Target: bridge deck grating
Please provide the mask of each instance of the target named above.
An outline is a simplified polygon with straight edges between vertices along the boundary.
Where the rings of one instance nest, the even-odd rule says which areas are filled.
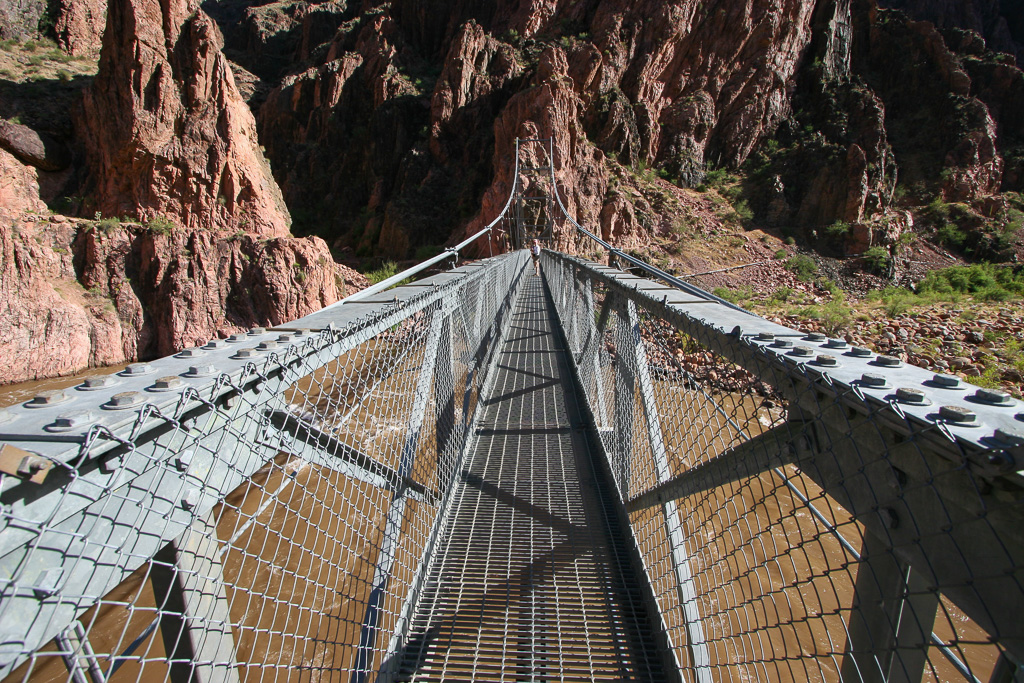
[[[462,471],[450,516],[403,654],[398,681],[495,680],[665,680],[654,638],[620,538],[613,534],[591,464],[588,440],[575,405],[568,365],[555,326],[554,312],[538,277],[528,278],[498,360],[498,375],[486,405],[475,448]]]

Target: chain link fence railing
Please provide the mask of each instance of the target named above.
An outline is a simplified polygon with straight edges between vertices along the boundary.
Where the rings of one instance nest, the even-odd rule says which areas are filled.
[[[484,385],[529,258],[521,251],[460,268],[405,287],[327,309],[292,324],[233,337],[35,399],[26,406],[0,412],[0,677],[5,681],[309,681],[374,679],[403,640]]]
[[[544,252],[542,270],[555,301],[579,383],[630,525],[637,555],[684,679],[699,681],[1003,681],[1020,680],[1024,643],[1024,543],[1022,405],[1000,392],[971,387],[821,335],[805,335],[695,294],[554,252]]]

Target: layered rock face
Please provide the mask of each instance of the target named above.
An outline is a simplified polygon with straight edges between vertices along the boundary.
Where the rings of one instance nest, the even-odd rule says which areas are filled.
[[[86,91],[76,125],[86,154],[97,211],[108,216],[126,215],[144,219],[165,215],[187,229],[241,230],[269,237],[288,235],[290,216],[260,150],[252,115],[239,95],[227,62],[220,50],[222,41],[218,28],[198,7],[198,0],[113,0],[109,5],[99,72],[93,85]]]
[[[278,325],[314,311],[368,284],[363,276],[333,262],[323,240],[283,238],[261,240],[250,237],[219,238],[208,232],[155,234],[139,226],[104,229],[94,224],[30,215],[16,220],[7,215],[0,223],[0,358],[0,384],[70,374],[91,367],[161,356],[257,325]],[[4,153],[0,151],[0,165],[8,176]]]
[[[632,200],[636,193],[610,190],[618,170],[654,168],[681,187],[701,184],[708,167],[747,168],[755,152],[764,156],[755,166],[749,200],[762,222],[812,231],[837,222],[902,221],[891,205],[898,180],[930,186],[941,182],[947,201],[971,201],[1014,186],[1019,175],[1018,135],[1009,106],[1019,69],[996,61],[986,44],[971,45],[963,29],[940,30],[897,13],[880,11],[873,0],[699,2],[695,0],[487,3],[436,0],[428,3],[394,2],[355,13],[325,12],[317,19],[318,30],[337,27],[333,39],[315,49],[307,39],[295,54],[316,64],[284,78],[258,110],[259,129],[289,204],[304,207],[296,221],[340,247],[393,258],[411,257],[416,248],[469,234],[495,216],[508,193],[514,138],[531,132],[556,138],[560,178],[578,220],[606,234],[643,243],[664,220]],[[279,2],[272,15],[258,21],[259,7],[248,10],[254,26],[274,26],[279,40],[310,33],[308,15],[286,21]],[[279,44],[264,34],[259,45]]]

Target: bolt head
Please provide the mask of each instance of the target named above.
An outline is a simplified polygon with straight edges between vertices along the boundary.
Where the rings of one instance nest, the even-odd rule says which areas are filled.
[[[181,500],[181,505],[184,509],[189,510],[195,509],[198,505],[200,501],[200,493],[198,489],[194,488],[188,488],[185,492]]]
[[[873,352],[869,349],[862,347],[853,346],[849,352],[851,356],[864,358],[869,357],[873,355]]]
[[[226,341],[234,343],[245,341],[247,340],[247,335],[242,333],[233,334],[228,337]]]
[[[944,388],[956,388],[960,386],[960,379],[954,376],[943,374],[935,374],[931,380],[933,384]]]
[[[144,396],[139,392],[130,391],[126,392],[121,392],[113,395],[108,403],[103,406],[112,409],[124,409],[133,407],[139,405],[144,402]]]
[[[828,338],[825,334],[817,332],[809,333],[804,337],[805,341],[818,342],[823,342]]]
[[[838,360],[835,356],[824,354],[819,354],[816,359],[816,364],[821,366],[830,367],[838,367]]]
[[[773,341],[775,338],[775,334],[768,332],[761,332],[757,334],[756,339],[759,341]]]
[[[931,403],[927,399],[925,392],[919,389],[907,387],[901,387],[896,390],[896,399],[902,403],[921,405],[928,405]]]
[[[1013,427],[1002,427],[995,430],[995,438],[999,441],[1010,446],[1024,445],[1024,430]]]
[[[295,337],[301,337],[306,336],[310,334],[310,330],[307,328],[299,328],[301,329],[294,330],[293,333]]]
[[[253,348],[249,348],[245,349],[240,349],[234,354],[233,358],[240,359],[249,359],[257,357],[259,353],[257,349]]]
[[[272,341],[264,341],[257,345],[257,350],[261,351],[265,351],[275,349],[278,347],[278,342],[270,340]]]
[[[180,388],[183,384],[182,380],[177,376],[171,375],[173,376],[167,376],[156,379],[151,389],[158,391],[168,391]]]
[[[195,358],[200,357],[205,355],[205,352],[197,348],[191,348],[182,350],[177,356],[181,358]]]
[[[128,376],[137,376],[149,374],[155,371],[153,367],[147,363],[135,363],[127,366],[121,374]]]
[[[76,410],[58,415],[52,424],[46,427],[47,431],[58,432],[70,431],[79,429],[95,421],[96,418],[92,412],[88,410]]]
[[[215,349],[224,348],[227,344],[224,340],[218,339],[210,339],[207,343],[203,348],[208,349]]]
[[[257,335],[261,335],[266,333],[266,328],[262,327],[254,327],[249,330],[248,334],[253,336]]]
[[[939,416],[948,422],[955,423],[959,425],[973,425],[978,423],[977,414],[968,408],[961,406],[941,406],[939,412]]]
[[[279,343],[289,343],[293,341],[293,336],[289,334],[283,334],[278,337],[276,341]]]
[[[50,597],[59,592],[62,581],[64,569],[55,567],[43,571],[38,575],[32,590],[38,599]]]
[[[78,387],[80,390],[91,391],[108,388],[117,384],[119,382],[112,376],[108,375],[106,376],[86,378],[80,386]]]
[[[901,361],[897,358],[891,356],[883,355],[879,355],[874,362],[878,365],[885,367],[898,367],[901,365]]]
[[[216,374],[216,370],[215,366],[208,364],[204,364],[206,365],[191,366],[190,367],[186,374],[189,377],[207,377]]]
[[[791,340],[781,339],[776,339],[772,345],[772,347],[777,348],[793,348],[793,343]]]
[[[194,456],[194,452],[190,450],[186,450],[179,453],[175,458],[175,466],[179,471],[186,472],[191,465]]]
[[[985,388],[978,388],[973,397],[976,401],[990,405],[1001,406],[1013,405],[1013,400],[1011,395],[1001,390]]]
[[[874,388],[884,388],[888,386],[886,378],[882,375],[871,373],[865,373],[861,375],[860,384],[866,386]]]
[[[61,404],[69,400],[69,397],[65,394],[63,390],[50,390],[43,391],[38,394],[25,405],[27,408],[43,408]]]
[[[805,346],[800,346],[794,348],[791,353],[792,356],[807,357],[813,356],[815,352],[813,348]]]
[[[845,340],[839,339],[830,339],[825,345],[826,347],[836,349],[843,349],[848,348],[848,344]]]

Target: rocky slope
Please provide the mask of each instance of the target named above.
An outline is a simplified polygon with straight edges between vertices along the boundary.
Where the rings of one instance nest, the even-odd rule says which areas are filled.
[[[280,324],[314,311],[367,284],[363,276],[335,263],[323,239],[290,237],[288,212],[257,141],[253,116],[237,92],[216,25],[192,3],[181,0],[115,0],[110,3],[98,74],[79,102],[72,129],[75,164],[62,140],[15,122],[0,124],[0,330],[0,383],[72,373],[85,367],[158,356],[251,326]],[[83,220],[50,213],[42,198],[52,199],[44,187],[53,184],[80,188],[82,211],[103,220]]]
[[[618,245],[643,252],[667,267],[708,269],[735,261],[729,245],[757,226],[838,257],[880,248],[901,275],[907,241],[927,238],[974,257],[1008,258],[1018,251],[1024,168],[1024,78],[1011,53],[1020,35],[1011,10],[1018,0],[944,1],[942,14],[924,22],[925,3],[866,0],[544,0],[480,3],[465,0],[305,1],[200,0],[110,0],[98,76],[86,90],[65,138],[74,160],[61,183],[80,216],[129,216],[141,226],[68,242],[88,255],[74,277],[88,289],[100,287],[133,331],[121,334],[126,355],[162,352],[236,320],[274,320],[293,298],[298,310],[330,298],[328,267],[316,302],[294,295],[293,266],[341,257],[406,260],[462,238],[494,217],[508,196],[516,137],[552,137],[560,191],[575,218]],[[284,256],[261,261],[274,294],[246,313],[222,315],[230,291],[257,276],[239,265],[241,243],[251,237],[281,243]],[[55,32],[66,50],[87,54],[94,49],[102,0],[60,0]],[[26,165],[0,191],[18,199],[22,213],[45,191],[23,190],[49,173]],[[123,258],[134,265],[123,269],[155,331],[142,333],[133,304],[118,302],[119,268],[100,264]],[[589,250],[566,225],[557,225],[554,244],[567,251]],[[532,144],[521,155],[530,164],[545,165],[542,149]],[[289,220],[295,234],[320,236],[327,243],[290,241]],[[153,286],[163,293],[166,311],[146,297]],[[201,274],[195,289],[184,285],[189,269]],[[17,155],[0,161],[25,165]]]

